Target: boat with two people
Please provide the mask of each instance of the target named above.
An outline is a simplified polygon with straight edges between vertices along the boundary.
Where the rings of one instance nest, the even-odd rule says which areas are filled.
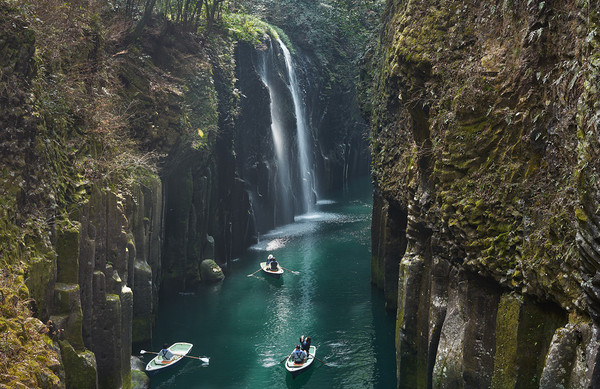
[[[284,271],[282,267],[279,264],[273,255],[269,255],[266,262],[261,262],[260,265],[261,269],[267,274],[275,278],[280,278]]]
[[[294,378],[298,375],[307,370],[313,363],[315,358],[316,350],[316,346],[310,346],[309,351],[304,359],[300,360],[294,355],[296,351],[300,348],[297,346],[296,348],[286,359],[285,367],[287,371],[289,371]]]

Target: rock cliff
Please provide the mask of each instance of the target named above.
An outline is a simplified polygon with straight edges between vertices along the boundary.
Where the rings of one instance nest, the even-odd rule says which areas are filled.
[[[0,172],[0,264],[0,336],[0,385],[57,388],[131,388],[132,382],[131,357],[134,345],[146,344],[152,339],[153,319],[159,300],[159,290],[165,294],[192,290],[202,281],[219,282],[228,263],[256,240],[258,233],[293,220],[293,214],[281,217],[274,183],[277,169],[274,159],[268,94],[258,74],[258,59],[273,45],[265,27],[257,41],[235,40],[228,32],[215,29],[211,36],[192,33],[163,18],[150,18],[138,39],[128,40],[132,22],[101,2],[58,3],[51,1],[28,3],[0,0],[0,145],[2,166]],[[319,176],[348,174],[343,179],[324,185],[330,190],[358,171],[358,156],[351,163],[344,154],[334,153],[338,138],[323,131],[311,133],[311,143],[322,137],[331,141],[318,152],[335,156],[328,162],[337,173],[325,173],[323,162],[315,163]],[[295,120],[281,51],[272,51],[273,79],[292,129]],[[62,332],[52,335],[43,323],[51,319]],[[340,124],[330,123],[333,133],[348,132]],[[298,189],[295,183],[287,189],[291,198]],[[309,90],[306,74],[300,74],[301,82]]]
[[[599,252],[598,137],[598,3],[587,1],[562,2],[556,1],[402,1],[388,0],[379,44],[361,81],[370,86],[362,101],[370,119],[374,185],[372,281],[384,290],[389,310],[397,310],[397,358],[399,387],[600,388]]]

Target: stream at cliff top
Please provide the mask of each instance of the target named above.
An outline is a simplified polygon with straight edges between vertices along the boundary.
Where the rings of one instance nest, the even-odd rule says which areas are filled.
[[[163,342],[187,341],[195,344],[190,355],[211,357],[209,366],[188,358],[179,365],[151,378],[151,388],[396,388],[393,314],[385,313],[383,293],[370,285],[370,249],[371,187],[367,179],[362,179],[336,197],[320,201],[311,213],[296,217],[296,222],[261,236],[261,241],[231,265],[226,279],[221,285],[204,287],[193,295],[161,297],[154,337],[153,350],[159,351]],[[311,336],[313,345],[317,346],[316,356],[327,365],[315,360],[311,368],[294,379],[279,362],[290,353],[302,334]],[[296,275],[286,271],[280,280],[269,278],[261,271],[249,277],[269,255],[273,253],[283,267],[300,272]]]

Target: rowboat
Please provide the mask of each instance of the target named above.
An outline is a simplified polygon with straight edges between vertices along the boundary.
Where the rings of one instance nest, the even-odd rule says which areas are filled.
[[[310,346],[309,350],[308,357],[303,363],[295,363],[293,359],[292,354],[287,358],[285,366],[286,370],[289,371],[294,378],[301,373],[308,369],[312,364],[315,358],[316,348],[315,346]]]
[[[184,342],[175,343],[168,348],[175,356],[169,360],[165,360],[160,353],[154,358],[146,365],[146,372],[150,375],[156,374],[162,370],[175,365],[181,361],[189,352],[193,346],[193,344]]]
[[[284,271],[281,266],[277,265],[277,270],[272,270],[271,267],[266,265],[266,262],[262,262],[261,261],[260,266],[263,271],[264,272],[270,276],[277,278],[280,278]]]

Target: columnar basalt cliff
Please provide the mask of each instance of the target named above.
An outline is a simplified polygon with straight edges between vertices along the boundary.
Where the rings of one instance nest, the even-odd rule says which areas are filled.
[[[600,265],[598,101],[598,27],[600,7],[593,1],[478,1],[387,1],[380,41],[362,81],[371,85],[371,94],[363,96],[364,108],[370,118],[374,185],[372,281],[384,289],[388,308],[397,311],[397,362],[399,387],[600,388]]]
[[[270,51],[270,86],[277,90],[291,142],[296,123],[286,64],[272,27],[264,29],[258,42],[237,41],[222,31],[214,31],[211,39],[189,32],[162,18],[149,19],[141,36],[129,40],[132,24],[96,3],[54,6],[51,1],[29,4],[0,0],[0,74],[1,158],[0,229],[2,233],[0,285],[0,333],[4,340],[0,348],[0,384],[9,386],[87,388],[128,388],[146,376],[131,370],[132,345],[145,345],[152,340],[153,320],[159,302],[159,293],[189,292],[208,278],[220,279],[229,262],[257,239],[258,233],[293,220],[293,214],[280,218],[278,201],[285,195],[276,192],[277,171],[271,127],[270,96],[260,71],[260,60]],[[318,177],[330,177],[324,186],[328,191],[360,171],[359,151],[345,152],[363,140],[341,123],[328,123],[333,134],[311,125],[310,142],[329,139],[312,157]],[[305,66],[310,60],[301,60],[298,79],[306,92],[305,99],[315,105]],[[43,323],[50,318],[63,332],[47,337]],[[295,172],[288,193],[292,198],[298,192],[302,173]],[[289,147],[291,164],[298,160],[298,152]],[[342,145],[337,145],[341,131],[347,135]]]

